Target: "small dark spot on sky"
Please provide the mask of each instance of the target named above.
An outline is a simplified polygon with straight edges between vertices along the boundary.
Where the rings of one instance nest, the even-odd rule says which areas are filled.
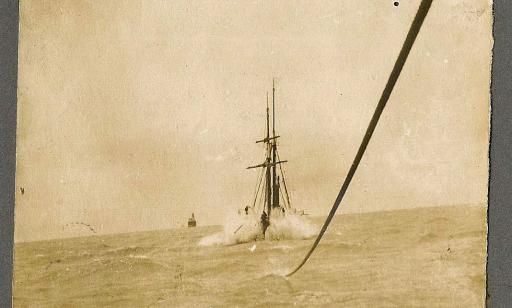
[[[395,1],[394,4],[395,7],[398,7],[399,6],[399,2],[397,1]]]

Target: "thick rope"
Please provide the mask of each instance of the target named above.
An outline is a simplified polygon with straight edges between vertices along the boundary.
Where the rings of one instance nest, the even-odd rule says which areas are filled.
[[[432,0],[422,0],[417,13],[413,21],[392,71],[389,77],[368,127],[352,164],[334,203],[324,224],[320,232],[311,248],[302,261],[292,272],[286,275],[287,277],[292,275],[298,271],[306,262],[318,245],[333,217],[342,200],[349,185],[366,149],[380,117],[404,65],[425,18],[431,6]]]

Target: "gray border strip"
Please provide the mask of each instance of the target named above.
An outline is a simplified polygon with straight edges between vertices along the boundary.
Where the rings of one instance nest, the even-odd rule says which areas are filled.
[[[494,0],[494,48],[492,69],[491,98],[492,111],[491,122],[490,165],[489,199],[488,218],[488,253],[487,276],[487,307],[512,307],[512,168],[512,89],[511,85],[512,75],[512,62],[511,58],[512,48],[512,2],[505,0]]]
[[[15,184],[16,114],[17,80],[18,16],[18,0],[0,1],[0,118],[0,307],[12,307],[12,264],[14,200],[15,192]]]
[[[492,113],[491,126],[489,206],[488,214],[489,224],[487,281],[488,307],[512,307],[512,132],[512,61],[510,56],[512,52],[512,2],[505,0],[494,0],[494,51],[492,68],[493,72],[491,89],[492,97]],[[18,0],[0,0],[0,171],[0,307],[12,307],[11,293],[13,229],[13,213],[15,186],[14,180],[15,170],[16,93],[18,30]]]

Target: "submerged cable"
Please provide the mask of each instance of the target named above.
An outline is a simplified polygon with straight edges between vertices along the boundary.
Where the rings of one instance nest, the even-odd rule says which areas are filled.
[[[314,243],[300,264],[290,273],[286,275],[287,277],[292,275],[300,269],[306,262],[316,248],[324,234],[341,202],[366,149],[380,117],[404,65],[425,18],[432,4],[432,0],[422,0],[417,13],[412,23],[398,57],[372,117],[357,153],[346,177],[327,218],[321,230]]]

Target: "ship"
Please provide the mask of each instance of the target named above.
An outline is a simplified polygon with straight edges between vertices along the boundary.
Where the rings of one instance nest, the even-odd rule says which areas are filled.
[[[260,238],[264,238],[268,228],[276,221],[283,218],[287,215],[306,215],[303,210],[299,211],[294,208],[290,201],[290,197],[286,183],[283,165],[289,161],[281,160],[278,149],[278,141],[280,136],[276,134],[275,123],[275,83],[273,79],[272,84],[272,117],[270,117],[269,100],[269,96],[267,91],[266,124],[266,134],[264,138],[255,142],[258,144],[263,144],[265,148],[265,156],[262,163],[247,167],[247,169],[260,169],[258,182],[252,204],[239,211],[240,215],[255,216],[259,222]],[[243,228],[240,225],[239,229]]]

